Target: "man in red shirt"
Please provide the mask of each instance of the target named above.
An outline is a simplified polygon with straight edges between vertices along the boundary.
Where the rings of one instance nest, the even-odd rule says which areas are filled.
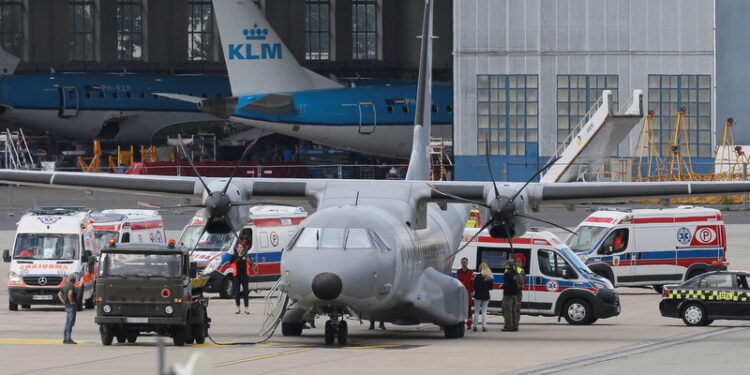
[[[472,307],[473,285],[473,281],[475,277],[474,271],[468,268],[468,259],[465,257],[461,259],[461,264],[462,268],[457,271],[457,279],[463,284],[466,289],[468,293],[468,298],[469,312],[467,318],[467,329],[470,329],[473,323],[472,318]]]

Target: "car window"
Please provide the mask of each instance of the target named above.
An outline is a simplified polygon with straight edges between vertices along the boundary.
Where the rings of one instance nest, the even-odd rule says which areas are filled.
[[[699,287],[708,288],[733,288],[732,274],[713,274],[707,276],[700,280]]]
[[[737,275],[737,284],[738,288],[743,289],[750,289],[748,286],[747,279],[746,281],[746,276],[742,275]]]
[[[626,250],[628,246],[629,232],[627,228],[621,228],[615,230],[609,234],[602,244],[598,251],[599,254],[613,254],[620,253]]]
[[[568,269],[568,273],[572,272],[572,268],[562,256],[553,251],[541,249],[538,252],[538,262],[540,270],[546,276],[563,278],[563,270]]]

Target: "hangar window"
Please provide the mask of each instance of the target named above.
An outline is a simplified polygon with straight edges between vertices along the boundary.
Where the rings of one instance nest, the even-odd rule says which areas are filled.
[[[144,17],[143,0],[118,0],[116,13],[117,31],[117,43],[118,59],[121,61],[142,61],[143,57],[144,35],[143,31]]]
[[[575,128],[591,109],[601,99],[603,90],[610,90],[612,94],[612,101],[615,108],[619,108],[618,97],[618,75],[558,75],[557,80],[557,145],[568,144],[570,132],[576,133]]]
[[[486,155],[489,148],[489,155],[498,156],[513,156],[526,155],[528,149],[538,147],[538,75],[515,75],[491,74],[477,76],[477,149],[478,155]],[[454,109],[449,105],[447,110],[450,112]]]
[[[711,122],[711,75],[648,75],[648,108],[655,111],[653,121],[654,125],[653,134],[660,153],[665,155],[671,146],[671,132],[676,116],[683,106],[686,110],[683,119],[689,145],[688,150],[683,150],[683,156],[692,157],[713,157],[713,150],[711,146],[712,127]]]
[[[188,60],[193,61],[206,61],[213,59],[213,10],[211,0],[188,0]]]
[[[305,12],[306,18],[305,22],[306,50],[305,58],[308,60],[331,60],[330,48],[331,42],[330,19],[331,9],[329,0],[305,0]]]
[[[379,4],[378,0],[352,0],[352,23],[353,27],[352,31],[353,49],[353,59],[358,60],[378,60],[378,25],[379,19],[378,15],[379,9]]]
[[[72,61],[95,61],[96,57],[96,30],[95,26],[96,10],[96,2],[93,0],[69,0],[69,24],[70,38],[69,59]]]
[[[0,0],[0,26],[0,46],[6,51],[22,59],[24,58],[25,36],[24,32],[25,12],[25,2],[22,0]]]

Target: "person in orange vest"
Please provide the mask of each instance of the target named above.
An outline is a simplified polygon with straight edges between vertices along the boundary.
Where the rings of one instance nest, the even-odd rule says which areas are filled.
[[[475,277],[474,271],[468,268],[468,259],[465,257],[461,259],[461,269],[458,270],[456,278],[463,284],[466,289],[468,293],[468,298],[467,302],[469,306],[469,310],[467,318],[467,329],[471,329],[473,323],[472,318],[472,309],[473,301],[472,301],[474,289],[473,284]]]
[[[252,272],[252,262],[250,258],[247,254],[247,240],[244,239],[237,242],[234,253],[230,259],[230,264],[232,265],[234,282],[233,287],[237,309],[236,314],[240,314],[240,298],[242,297],[244,301],[244,310],[245,314],[250,314],[249,307],[249,292],[248,288],[249,276]],[[242,287],[242,294],[239,293]]]

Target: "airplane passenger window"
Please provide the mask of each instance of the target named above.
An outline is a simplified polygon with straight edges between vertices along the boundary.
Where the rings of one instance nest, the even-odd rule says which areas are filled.
[[[323,229],[321,239],[321,247],[328,248],[343,248],[344,235],[345,229],[334,229],[326,228],[328,229]]]
[[[120,95],[116,92],[115,91],[112,95],[113,98],[117,99],[119,96]]]
[[[402,112],[407,113],[409,112],[409,110],[408,106],[402,106]]]
[[[354,229],[349,229],[346,241],[346,249],[352,249],[357,248],[364,249],[372,247],[366,231],[360,228]]]
[[[318,248],[318,240],[320,236],[320,228],[304,228],[297,240],[291,247],[297,247]]]
[[[99,96],[100,98],[104,98],[105,95],[104,92],[99,92]]]
[[[140,98],[142,99],[146,99],[146,97],[145,93],[141,92],[140,94]]]
[[[446,108],[447,112],[452,112],[453,110],[453,109],[452,105],[447,105]]]
[[[131,99],[132,98],[132,94],[131,92],[127,92],[126,95],[128,99]]]
[[[432,112],[434,113],[438,112],[438,106],[433,104],[431,108]]]
[[[393,106],[389,106],[391,105],[387,106],[387,112],[389,113],[393,113],[394,111],[394,110]]]

